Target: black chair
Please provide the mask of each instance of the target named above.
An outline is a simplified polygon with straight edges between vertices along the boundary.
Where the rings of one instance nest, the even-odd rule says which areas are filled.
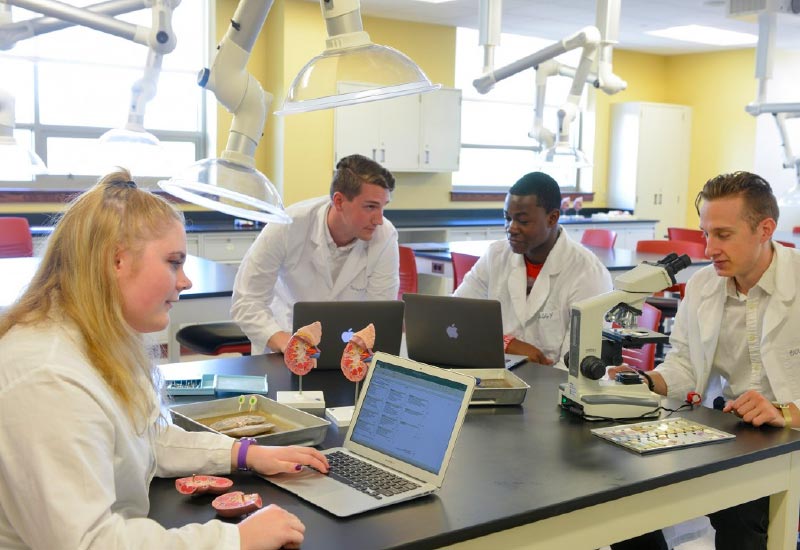
[[[196,353],[207,355],[217,355],[225,353],[238,353],[245,355],[251,355],[251,342],[241,330],[236,323],[229,322],[214,323],[191,325],[182,328],[176,333],[176,338],[180,345]]]

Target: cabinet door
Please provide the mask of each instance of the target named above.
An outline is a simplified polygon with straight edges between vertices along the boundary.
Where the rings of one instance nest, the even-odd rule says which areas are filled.
[[[440,171],[457,171],[459,166],[461,139],[460,141],[461,118],[461,90],[453,89],[442,89],[421,95],[421,119],[420,158],[420,170],[433,172]]]
[[[380,162],[379,151],[381,142],[379,121],[380,117],[380,101],[336,108],[334,112],[334,162],[337,163],[343,157],[357,153]],[[342,93],[360,90],[364,87],[355,84],[341,83],[338,87]]]
[[[637,191],[637,205],[642,207],[636,211],[637,217],[658,219],[660,223],[656,226],[656,235],[666,234],[666,228],[672,226],[684,227],[686,215],[686,196],[688,192],[688,152],[690,115],[689,109],[681,106],[644,104],[641,113],[641,129],[639,147],[639,165]]]
[[[417,169],[419,165],[419,146],[420,94],[414,94],[373,103],[380,107],[378,122],[379,127],[380,141],[378,153],[376,160],[391,171],[412,171]]]

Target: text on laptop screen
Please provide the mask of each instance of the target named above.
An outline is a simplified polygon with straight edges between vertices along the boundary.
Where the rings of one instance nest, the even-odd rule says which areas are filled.
[[[375,364],[370,383],[351,435],[352,441],[436,474],[440,471],[467,387],[463,384],[403,368],[378,360]]]

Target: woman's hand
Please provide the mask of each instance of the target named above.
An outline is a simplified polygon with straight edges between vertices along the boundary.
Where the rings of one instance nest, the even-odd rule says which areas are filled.
[[[247,467],[260,474],[269,475],[281,473],[296,473],[302,470],[302,466],[309,466],[323,473],[327,473],[329,467],[326,457],[316,449],[297,446],[267,446],[251,445],[248,450],[246,460]]]
[[[305,527],[298,517],[276,505],[270,505],[257,511],[240,522],[238,526],[240,537],[240,549],[245,550],[277,550],[283,548],[299,548],[304,539]]]

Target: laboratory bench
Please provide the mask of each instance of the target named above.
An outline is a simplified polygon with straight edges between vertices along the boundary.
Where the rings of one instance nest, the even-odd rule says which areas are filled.
[[[703,407],[676,414],[736,435],[735,440],[641,456],[591,434],[591,428],[611,425],[606,422],[586,422],[557,406],[557,386],[567,378],[565,371],[528,363],[513,371],[531,386],[521,406],[472,406],[465,420],[443,486],[436,494],[345,519],[337,518],[247,472],[231,474],[236,490],[259,493],[265,503],[276,503],[298,516],[306,526],[304,549],[342,548],[375,549],[432,549],[475,550],[489,548],[550,549],[593,549],[763,496],[772,495],[769,549],[795,549],[800,495],[800,431],[772,428],[755,428],[740,421],[736,416]],[[298,378],[287,370],[278,354],[162,365],[164,377],[191,377],[206,373],[268,375],[268,397],[274,399],[276,390],[298,389]],[[150,516],[169,529],[216,518],[209,497],[190,498],[175,491],[173,479],[155,479],[150,488]],[[337,370],[311,371],[303,380],[303,389],[324,391],[327,406],[352,405],[355,387]],[[345,433],[331,425],[321,448],[341,444]]]
[[[395,210],[385,210],[385,216],[397,227],[399,243],[440,242],[479,240],[496,240],[505,238],[504,223],[502,209],[458,209],[436,210],[429,209]],[[188,253],[212,260],[235,264],[239,263],[264,224],[242,224],[229,215],[213,212],[185,212]],[[628,216],[609,217],[597,212],[595,219],[579,216],[562,216],[560,223],[568,232],[573,240],[579,241],[584,230],[591,228],[608,228],[617,232],[617,246],[621,248],[634,248],[637,241],[655,238],[655,226],[658,220],[641,220]],[[36,248],[51,231],[49,214],[27,214]]]

